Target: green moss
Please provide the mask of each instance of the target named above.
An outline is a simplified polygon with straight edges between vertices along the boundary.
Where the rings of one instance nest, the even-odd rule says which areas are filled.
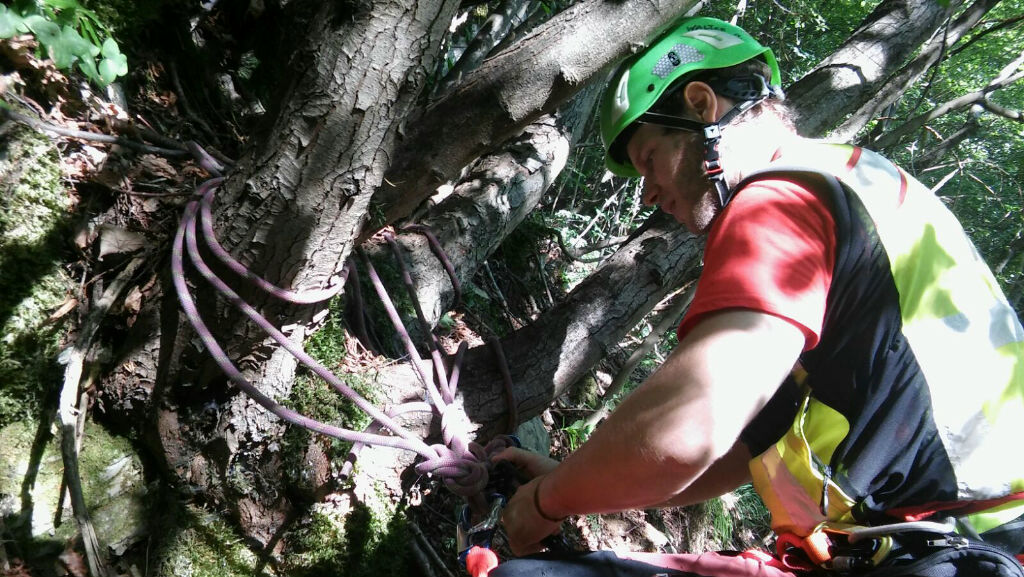
[[[400,269],[389,247],[384,247],[373,257],[373,265],[386,291],[406,329],[415,343],[420,343],[424,340],[412,301],[402,280]],[[375,333],[381,347],[385,349],[382,353],[395,357],[400,357],[406,355],[406,349],[401,343],[393,324],[370,279],[369,274],[361,269],[361,288],[368,317],[367,323]]]
[[[164,537],[158,545],[156,555],[159,577],[225,577],[265,575],[264,571],[258,571],[259,561],[258,555],[246,547],[240,535],[218,515],[192,506],[167,510],[161,520]]]
[[[287,573],[294,577],[318,577],[322,575],[344,575],[348,577],[375,577],[379,575],[411,575],[411,560],[407,544],[412,538],[403,511],[392,506],[387,499],[382,498],[369,505],[358,505],[342,520],[331,514],[327,507],[315,508],[308,523],[291,535],[292,550],[287,557],[289,567]]]
[[[64,330],[57,326],[46,326],[45,319],[63,303],[73,285],[60,268],[72,203],[61,180],[58,151],[43,135],[18,127],[0,142],[0,384],[0,428],[9,423],[39,415],[45,395],[58,385],[61,372],[56,360]]]
[[[327,367],[336,367],[346,356],[344,320],[344,300],[341,296],[333,298],[329,305],[329,313],[322,325],[305,343],[305,351]]]
[[[296,379],[286,405],[299,413],[322,422],[353,430],[364,430],[373,420],[352,402],[339,393],[329,384],[306,369],[302,369]],[[305,350],[330,370],[336,368],[344,358],[346,353],[341,300],[336,298],[330,305],[330,313],[323,326],[306,341]],[[311,433],[300,427],[289,427],[283,438],[283,453],[286,477],[301,485],[301,477],[306,468],[303,457],[311,439]],[[373,384],[355,375],[343,375],[344,382],[369,402],[376,404],[380,401]],[[351,447],[351,443],[333,439],[325,439],[327,455],[331,462],[341,464]]]
[[[31,558],[59,552],[65,542],[75,535],[77,528],[66,509],[60,522],[55,522],[54,513],[58,508],[63,475],[63,464],[58,439],[50,434],[50,429],[31,422],[17,422],[0,430],[0,444],[4,449],[0,454],[0,495],[5,501],[0,508],[22,551],[31,552]],[[146,489],[144,485],[141,462],[128,441],[110,434],[100,426],[87,422],[79,460],[80,478],[84,495],[98,536],[106,544],[114,546],[127,543],[146,531]]]
[[[589,374],[578,381],[571,390],[570,397],[572,404],[589,408],[596,408],[600,406],[601,401],[601,397],[598,380],[591,374]]]

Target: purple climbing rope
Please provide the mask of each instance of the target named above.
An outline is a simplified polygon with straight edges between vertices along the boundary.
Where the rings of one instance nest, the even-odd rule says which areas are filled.
[[[229,254],[218,242],[213,230],[212,195],[224,179],[218,176],[205,182],[197,188],[198,200],[191,201],[186,207],[174,239],[171,263],[173,283],[186,316],[215,361],[229,379],[261,406],[285,421],[318,433],[354,443],[353,454],[365,445],[378,445],[412,451],[424,459],[415,466],[418,473],[438,475],[453,492],[472,499],[485,487],[488,477],[488,455],[512,443],[507,437],[498,437],[485,446],[469,440],[468,419],[455,397],[461,363],[467,344],[460,344],[449,381],[441,354],[414,295],[415,289],[394,239],[388,239],[398,259],[419,319],[430,338],[429,346],[438,384],[423,371],[419,355],[392,302],[372,265],[362,252],[358,251],[373,285],[405,347],[416,373],[428,394],[431,403],[406,403],[385,413],[366,400],[325,367],[310,356],[243,299],[210,269],[199,252],[197,229],[212,254],[234,273],[254,284],[268,294],[293,304],[310,304],[323,301],[340,293],[344,284],[344,275],[332,288],[310,291],[295,291],[281,288],[254,274]],[[185,278],[185,256],[196,270],[214,289],[299,361],[373,418],[373,423],[363,432],[341,428],[312,419],[285,407],[263,393],[249,381],[228,357],[201,317]],[[395,421],[393,417],[410,411],[433,412],[440,416],[443,444],[429,445]],[[347,475],[352,466],[347,463],[341,474]],[[386,428],[392,435],[379,434]]]

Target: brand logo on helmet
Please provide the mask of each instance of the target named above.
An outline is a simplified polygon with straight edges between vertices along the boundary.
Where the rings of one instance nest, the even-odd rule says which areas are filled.
[[[704,59],[704,55],[694,47],[683,44],[675,44],[671,49],[658,60],[655,64],[652,74],[662,79],[664,79],[677,67],[683,64],[695,63]]]
[[[724,49],[744,43],[742,39],[734,35],[719,30],[705,29],[700,29],[687,32],[682,35],[702,41],[718,49]]]

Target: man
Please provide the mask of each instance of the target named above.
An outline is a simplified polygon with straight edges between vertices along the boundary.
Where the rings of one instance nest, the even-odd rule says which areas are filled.
[[[679,345],[657,372],[630,395],[579,450],[560,463],[516,449],[499,454],[533,477],[510,500],[502,519],[514,553],[535,554],[566,516],[698,503],[752,481],[772,513],[781,556],[634,556],[631,562],[609,554],[568,559],[530,558],[507,562],[491,575],[557,574],[562,575],[787,575],[826,568],[865,572],[876,566],[917,566],[909,574],[890,567],[890,575],[1022,575],[1014,556],[1024,551],[1024,466],[1014,445],[1024,436],[1024,329],[955,219],[929,191],[891,163],[869,151],[808,141],[795,134],[782,103],[778,66],[772,53],[739,28],[711,18],[690,18],[618,69],[604,98],[601,118],[608,168],[617,174],[644,177],[644,203],[658,205],[694,233],[707,235],[705,266],[693,303],[679,328]]]

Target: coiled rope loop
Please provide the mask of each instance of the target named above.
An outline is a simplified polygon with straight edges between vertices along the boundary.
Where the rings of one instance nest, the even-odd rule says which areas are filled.
[[[427,393],[429,403],[410,403],[396,407],[386,413],[367,401],[332,372],[305,352],[243,299],[210,269],[198,250],[199,235],[213,255],[230,270],[271,296],[293,304],[315,304],[339,294],[344,286],[344,273],[334,286],[319,290],[295,291],[278,287],[252,272],[228,253],[218,241],[214,232],[211,206],[214,191],[225,179],[218,176],[203,183],[197,189],[198,199],[187,204],[174,239],[171,261],[172,280],[185,315],[220,368],[231,381],[261,406],[285,421],[331,437],[354,443],[353,454],[365,445],[377,445],[412,451],[424,459],[415,466],[418,473],[438,475],[454,493],[468,498],[480,493],[488,482],[491,455],[514,443],[509,436],[498,436],[484,447],[470,439],[470,422],[456,396],[461,363],[467,344],[460,343],[449,378],[441,353],[415,296],[415,289],[396,241],[388,235],[387,240],[399,262],[404,283],[409,291],[419,320],[426,330],[433,370],[431,375],[426,374],[418,361],[420,357],[392,302],[371,263],[361,249],[357,252],[404,346],[417,375]],[[283,406],[254,386],[228,357],[201,317],[186,281],[185,258],[216,291],[298,360],[371,417],[374,421],[364,432],[345,429],[309,418]],[[395,421],[394,416],[413,411],[434,413],[440,418],[443,444],[429,445]],[[514,407],[507,367],[502,367],[510,407]],[[350,461],[342,471],[343,476],[351,469]],[[439,245],[431,235],[432,246],[439,250]],[[385,428],[391,435],[380,434]],[[452,273],[453,286],[458,282]]]

